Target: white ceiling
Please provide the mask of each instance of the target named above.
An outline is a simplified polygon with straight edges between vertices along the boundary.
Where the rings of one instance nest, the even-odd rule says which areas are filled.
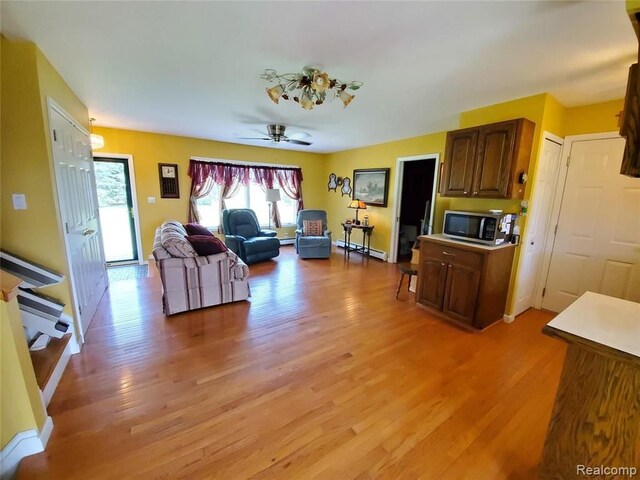
[[[590,2],[188,2],[125,2],[1,1],[1,29],[4,36],[34,41],[98,120],[97,125],[181,135],[264,146],[271,143],[239,140],[240,136],[256,136],[269,123],[285,123],[289,133],[302,130],[311,134],[311,148],[281,144],[277,147],[328,153],[457,127],[457,116],[460,111],[547,91],[567,107],[624,97],[628,66],[637,58],[637,42],[622,1]],[[320,65],[333,77],[365,82],[346,110],[338,100],[307,111],[292,102],[272,103],[265,93],[266,82],[258,77],[268,67],[281,73],[298,72],[306,65]]]

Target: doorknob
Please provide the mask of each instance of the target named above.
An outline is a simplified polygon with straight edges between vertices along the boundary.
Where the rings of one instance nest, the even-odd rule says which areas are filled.
[[[86,229],[83,231],[83,235],[86,236],[90,235],[96,232],[92,229]]]

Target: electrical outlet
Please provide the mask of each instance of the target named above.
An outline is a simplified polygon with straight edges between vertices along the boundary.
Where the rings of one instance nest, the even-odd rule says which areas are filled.
[[[284,235],[285,238],[289,238],[289,233],[287,232],[285,232]]]

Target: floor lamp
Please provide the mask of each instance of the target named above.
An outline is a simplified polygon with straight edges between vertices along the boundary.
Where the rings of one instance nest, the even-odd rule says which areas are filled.
[[[271,229],[271,220],[273,213],[273,209],[274,203],[280,201],[281,199],[280,193],[280,189],[266,189],[266,195],[265,197],[266,201],[270,203],[269,216],[269,229]]]

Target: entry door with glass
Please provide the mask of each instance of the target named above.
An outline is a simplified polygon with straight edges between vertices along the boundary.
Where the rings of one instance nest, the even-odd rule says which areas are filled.
[[[138,262],[138,249],[135,232],[135,224],[133,210],[133,199],[128,160],[126,159],[101,157],[94,160],[100,218],[105,255],[107,264],[134,263]]]

